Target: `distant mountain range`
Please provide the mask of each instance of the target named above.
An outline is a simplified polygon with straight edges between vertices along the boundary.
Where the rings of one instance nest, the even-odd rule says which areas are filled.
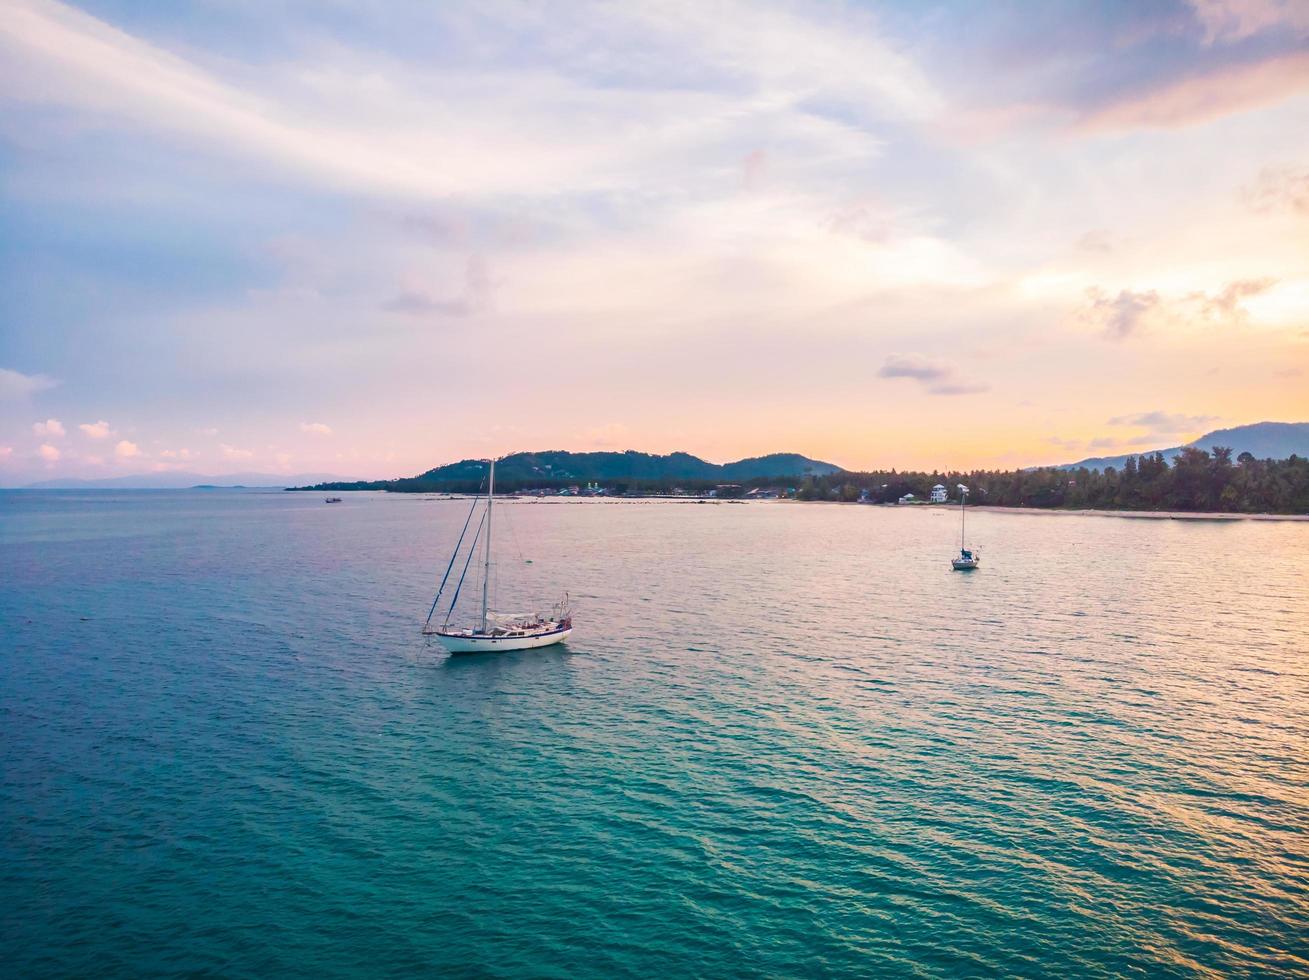
[[[1262,422],[1212,431],[1190,442],[1185,446],[1208,450],[1215,446],[1232,448],[1234,458],[1245,451],[1260,459],[1284,459],[1293,455],[1309,458],[1309,423]],[[1089,458],[1076,463],[1066,464],[1060,468],[1067,469],[1086,468],[1100,471],[1110,466],[1120,470],[1128,458],[1160,452],[1170,461],[1182,452],[1183,445],[1165,449],[1108,457]]]
[[[718,465],[683,452],[661,455],[630,451],[577,453],[558,451],[512,454],[496,461],[496,484],[507,489],[555,486],[596,482],[606,485],[617,483],[735,483],[759,479],[798,479],[808,475],[826,475],[842,471],[840,467],[797,454],[779,453]],[[387,481],[321,482],[309,489],[326,490],[377,489],[404,491],[475,489],[486,473],[485,460],[467,459],[437,467],[413,477]]]
[[[83,479],[69,478],[48,480],[27,485],[24,489],[185,489],[200,486],[229,487],[237,486],[281,488],[340,479],[336,474],[304,473],[290,475],[249,472],[216,476],[185,472],[167,471],[156,473],[130,475],[100,479]]]

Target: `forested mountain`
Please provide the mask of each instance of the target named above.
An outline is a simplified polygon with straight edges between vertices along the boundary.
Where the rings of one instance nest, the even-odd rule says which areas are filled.
[[[1212,431],[1182,446],[1148,452],[1143,455],[1152,455],[1156,452],[1162,453],[1166,460],[1174,460],[1187,446],[1203,449],[1219,446],[1229,448],[1236,455],[1247,452],[1258,459],[1286,459],[1293,455],[1309,458],[1309,423],[1261,422],[1231,428]],[[1064,466],[1065,469],[1084,468],[1101,470],[1110,466],[1121,469],[1132,454],[1127,455],[1092,458]]]
[[[496,486],[507,491],[531,488],[550,488],[594,482],[636,489],[658,489],[683,483],[695,486],[726,482],[740,483],[753,480],[799,480],[808,475],[823,475],[840,472],[839,467],[796,454],[776,454],[717,465],[683,452],[661,455],[633,451],[577,453],[562,451],[512,454],[496,461]],[[319,484],[311,489],[329,490],[378,489],[404,492],[448,491],[468,492],[479,488],[487,472],[486,460],[468,459],[434,468],[414,477],[394,480]]]

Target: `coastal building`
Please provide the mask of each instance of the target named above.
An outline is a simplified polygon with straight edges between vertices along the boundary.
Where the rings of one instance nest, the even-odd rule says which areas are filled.
[[[938,484],[931,489],[930,499],[931,503],[945,503],[947,500],[947,491],[944,485]]]
[[[911,491],[899,498],[898,503],[901,504],[912,504],[917,502],[914,495]]]

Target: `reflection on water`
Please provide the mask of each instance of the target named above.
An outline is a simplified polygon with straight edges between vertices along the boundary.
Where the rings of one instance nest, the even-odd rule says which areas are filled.
[[[1309,524],[1124,520],[975,512],[968,529],[985,562],[970,576],[950,572],[958,525],[931,510],[771,503],[713,507],[661,504],[507,502],[496,586],[500,608],[530,608],[570,590],[578,626],[566,647],[454,659],[417,632],[466,510],[462,502],[352,494],[333,507],[293,494],[0,494],[0,818],[6,955],[15,974],[187,972],[340,974],[440,971],[501,975],[1094,974],[1305,973],[1309,964]]]

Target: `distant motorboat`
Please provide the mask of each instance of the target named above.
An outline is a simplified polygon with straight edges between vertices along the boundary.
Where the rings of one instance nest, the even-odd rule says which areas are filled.
[[[325,497],[325,503],[330,504],[338,503],[342,502],[342,498],[338,497]]]
[[[491,459],[484,512],[471,544],[452,600],[441,625],[433,625],[432,620],[461,548],[463,540],[481,498],[475,498],[423,629],[424,634],[433,636],[452,654],[517,651],[548,646],[566,640],[573,628],[567,594],[548,614],[497,614],[489,610],[489,585],[491,573],[493,500],[495,460]],[[483,575],[480,622],[477,626],[461,628],[449,625],[467,572],[483,528],[486,533],[483,562]]]
[[[961,484],[957,486],[961,494],[961,547],[959,557],[952,559],[951,564],[953,570],[973,570],[979,567],[980,557],[975,551],[967,548],[965,539],[966,517],[966,499],[970,489]]]

